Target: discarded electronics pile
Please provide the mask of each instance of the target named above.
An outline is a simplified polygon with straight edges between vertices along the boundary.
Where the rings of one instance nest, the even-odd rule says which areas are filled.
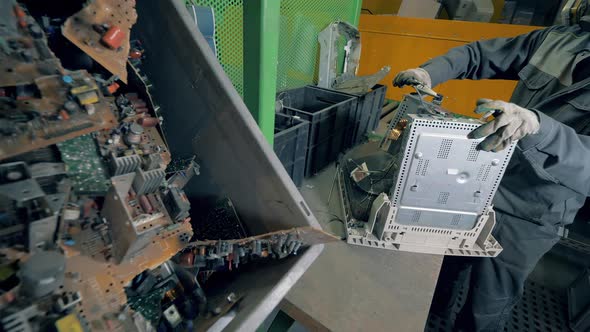
[[[483,124],[481,120],[462,117],[441,108],[442,96],[423,86],[417,86],[417,93],[405,96],[383,139],[377,152],[361,156],[355,155],[353,151],[343,157],[338,170],[338,182],[343,212],[346,218],[347,240],[349,244],[385,249],[437,254],[482,257],[496,257],[503,249],[491,234],[495,221],[492,200],[517,143],[498,153],[481,151],[476,148],[481,141],[468,139],[468,133]],[[434,99],[430,102],[424,99],[424,93],[432,95]]]
[[[180,160],[171,155],[161,124],[165,119],[152,95],[152,85],[141,69],[145,53],[140,40],[130,40],[132,27],[137,19],[134,0],[95,0],[69,12],[65,7],[57,10],[44,2],[24,3],[8,0],[0,2],[0,255],[0,331],[129,331],[206,329],[221,315],[237,305],[246,294],[227,293],[222,302],[208,302],[207,285],[219,275],[238,272],[243,264],[296,255],[302,246],[325,241],[331,237],[311,228],[297,228],[254,236],[248,233],[230,199],[221,199],[214,208],[194,214],[183,189],[193,176],[199,176],[199,166],[195,158]]]

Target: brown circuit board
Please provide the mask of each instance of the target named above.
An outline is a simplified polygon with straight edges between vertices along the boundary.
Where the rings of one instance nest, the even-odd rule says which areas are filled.
[[[97,133],[96,139],[100,147],[102,153],[105,155],[112,153],[118,156],[133,154],[144,155],[155,154],[159,154],[163,162],[162,168],[165,168],[171,162],[171,155],[168,149],[167,145],[156,127],[143,127],[144,132],[141,135],[141,142],[133,146],[129,146],[126,144],[124,139],[113,141],[111,133],[104,131]],[[131,123],[136,122],[143,117],[141,114],[123,119],[122,123]]]
[[[33,80],[38,77],[49,75],[63,74],[64,70],[61,65],[61,62],[55,56],[48,46],[46,38],[41,28],[35,21],[25,10],[14,1],[10,0],[5,0],[0,2],[0,22],[2,22],[0,29],[0,87],[10,87],[34,83]]]
[[[106,69],[113,74],[118,76],[122,82],[127,83],[127,74],[126,65],[130,47],[129,39],[131,27],[134,25],[137,19],[137,14],[135,8],[135,0],[97,0],[89,2],[87,6],[77,13],[66,20],[62,30],[63,35],[69,40]],[[106,30],[115,27],[123,39],[120,46],[116,48],[111,48],[104,44],[103,39],[105,32],[100,30],[101,25]]]
[[[0,160],[67,140],[92,132],[104,129],[112,128],[117,125],[117,121],[112,110],[112,106],[97,87],[94,79],[85,70],[68,73],[65,82],[63,76],[55,75],[39,77],[33,81],[38,94],[25,98],[0,97],[0,124],[2,132],[2,139],[0,143]],[[83,106],[80,102],[73,101],[72,91],[79,87],[92,89],[97,98],[95,102]]]
[[[66,273],[63,291],[80,292],[83,300],[77,308],[78,316],[86,327],[96,331],[125,331],[124,327],[118,325],[117,317],[125,306],[127,299],[124,289],[135,276],[146,270],[155,268],[171,258],[187,244],[193,233],[189,222],[174,224],[160,232],[147,247],[143,249],[140,255],[118,265],[107,259],[109,248],[100,232],[88,228],[83,230],[78,227],[66,227],[64,231],[76,244],[70,246],[61,244],[66,256]],[[109,317],[113,318],[112,322],[116,325],[111,325]]]

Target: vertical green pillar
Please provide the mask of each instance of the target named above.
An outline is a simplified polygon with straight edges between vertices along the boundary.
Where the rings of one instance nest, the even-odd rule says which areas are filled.
[[[362,8],[362,0],[353,0],[354,5],[353,8],[353,13],[351,13],[352,17],[351,15],[352,20],[349,22],[353,25],[358,28],[359,21]]]
[[[245,0],[243,9],[244,71],[244,101],[257,122],[262,132],[272,146],[273,145],[275,114],[275,103],[280,23],[280,0]]]

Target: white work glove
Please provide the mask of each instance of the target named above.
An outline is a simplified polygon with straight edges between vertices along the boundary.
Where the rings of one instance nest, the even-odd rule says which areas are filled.
[[[393,81],[393,85],[396,87],[402,87],[408,85],[415,85],[422,84],[428,87],[428,88],[432,88],[432,81],[430,76],[428,72],[421,68],[414,68],[416,69],[411,69],[403,71],[397,74],[397,75]]]
[[[498,152],[508,147],[511,143],[524,137],[530,134],[536,134],[540,128],[540,121],[538,115],[534,112],[519,106],[515,104],[502,101],[494,101],[487,99],[481,99],[477,101],[477,107],[474,113],[494,115],[494,119],[476,129],[469,134],[467,138],[476,139],[488,137],[478,145],[478,149],[486,151]]]

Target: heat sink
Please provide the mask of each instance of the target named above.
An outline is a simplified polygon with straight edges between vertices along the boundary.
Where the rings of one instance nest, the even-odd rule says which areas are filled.
[[[144,171],[140,170],[137,172],[132,185],[137,195],[142,195],[155,192],[161,185],[165,178],[165,173],[163,169],[158,169],[150,171]]]
[[[134,155],[118,157],[111,155],[110,162],[110,166],[113,176],[121,175],[131,173],[136,171],[140,167],[142,160],[139,155]]]

